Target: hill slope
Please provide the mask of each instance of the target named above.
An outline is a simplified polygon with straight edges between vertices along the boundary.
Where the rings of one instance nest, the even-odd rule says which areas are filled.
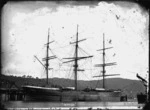
[[[145,88],[141,82],[137,80],[124,79],[120,78],[108,78],[110,79],[106,79],[106,88],[111,89],[120,89],[122,90],[124,94],[128,95],[128,97],[136,97],[137,92],[138,93],[145,92]],[[23,85],[32,85],[41,86],[45,86],[45,79],[39,79],[29,78],[25,78],[13,76],[9,76],[1,75],[0,80],[1,78],[0,83],[2,88],[6,88],[11,87],[11,84],[15,84],[17,87],[21,87]],[[78,89],[82,90],[83,89],[87,87],[92,88],[101,88],[102,86],[102,80],[98,81],[97,80],[87,81],[79,80],[78,83]],[[71,86],[69,87],[74,86],[74,81],[70,79],[56,78],[52,78],[54,79],[49,79],[50,85],[57,86],[58,86],[66,87]]]

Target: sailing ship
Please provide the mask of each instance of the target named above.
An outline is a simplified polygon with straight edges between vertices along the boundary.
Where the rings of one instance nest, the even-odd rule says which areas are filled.
[[[111,102],[113,101],[117,102],[120,101],[122,93],[120,90],[114,90],[106,89],[105,84],[105,77],[108,76],[112,76],[117,75],[119,74],[114,74],[108,75],[104,74],[106,73],[105,67],[107,66],[111,66],[116,64],[115,62],[111,63],[105,63],[105,50],[108,49],[112,48],[113,47],[105,48],[105,44],[104,33],[103,36],[103,49],[99,49],[103,51],[103,64],[99,64],[95,66],[99,67],[103,67],[102,76],[94,76],[97,77],[103,77],[103,86],[102,88],[88,89],[82,90],[78,90],[78,85],[77,81],[78,81],[77,77],[78,75],[78,71],[80,71],[82,70],[78,68],[78,61],[86,58],[90,58],[94,56],[90,56],[80,57],[78,55],[78,48],[79,42],[86,40],[86,39],[79,40],[78,37],[78,24],[77,26],[76,41],[71,43],[71,44],[75,44],[75,57],[65,58],[63,59],[72,59],[63,63],[75,62],[74,63],[74,81],[75,87],[46,87],[32,86],[26,85],[22,87],[25,92],[25,100],[45,101],[107,101]],[[50,42],[49,41],[49,31],[48,33],[47,48],[47,52],[45,60],[46,60],[46,65],[43,65],[46,71],[47,79],[46,81],[48,85],[48,79],[49,61],[51,59],[53,59],[57,56],[53,56],[49,57],[49,53],[48,51]],[[38,59],[37,56],[36,58]]]

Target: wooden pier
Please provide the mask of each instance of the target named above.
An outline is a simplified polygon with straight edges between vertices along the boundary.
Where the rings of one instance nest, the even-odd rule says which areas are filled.
[[[0,94],[1,101],[17,101],[24,100],[25,96],[25,92],[24,94],[23,90],[17,89],[12,89],[0,88],[1,93]]]

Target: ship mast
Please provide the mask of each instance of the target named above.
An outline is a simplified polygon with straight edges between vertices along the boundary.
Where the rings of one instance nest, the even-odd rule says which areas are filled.
[[[98,51],[102,51],[101,50],[103,51],[102,55],[103,53],[103,64],[98,64],[94,66],[98,67],[102,67],[103,71],[102,69],[102,75],[98,76],[93,76],[96,77],[103,77],[103,84],[102,88],[106,89],[104,88],[106,88],[105,85],[105,77],[107,76],[111,76],[120,75],[118,74],[111,74],[107,75],[105,74],[106,72],[105,67],[108,66],[116,65],[116,62],[109,63],[105,63],[105,50],[107,49],[111,49],[112,47],[105,48],[105,41],[104,32],[103,35],[103,49],[99,49]]]
[[[50,29],[48,29],[48,34],[47,43],[45,44],[46,46],[46,57],[41,60],[46,61],[46,64],[45,65],[39,60],[37,56],[34,56],[45,69],[46,71],[46,84],[49,84],[48,79],[48,72],[50,71],[47,71],[53,68],[49,68],[49,60],[54,59],[56,58],[55,54],[54,56],[49,56],[49,48],[50,50],[49,45],[50,44],[53,42],[55,41],[53,41],[49,42],[50,32],[49,34]]]
[[[46,49],[46,57],[41,60],[46,61],[46,64],[45,65],[39,60],[37,56],[34,56],[40,63],[45,69],[46,71],[46,84],[48,84],[48,70],[52,68],[49,68],[49,60],[56,58],[55,54],[54,56],[49,56],[49,44],[53,42],[55,41],[53,41],[49,42],[49,33],[50,29],[48,29],[48,36],[47,43],[45,44],[47,48]]]
[[[77,30],[76,39],[75,52],[75,62],[74,66],[75,70],[74,68],[75,76],[75,90],[77,90],[77,77],[78,63],[78,59],[77,61],[78,55],[78,24],[77,26]]]
[[[105,71],[106,73],[105,68],[105,64],[104,66],[105,62],[105,44],[104,33],[103,35],[103,66],[102,64],[103,69],[102,74],[103,72],[102,76],[103,74],[103,88],[105,88]]]
[[[46,79],[47,77],[46,82],[48,85],[48,73],[49,61],[48,63],[49,59],[48,58],[49,54],[49,50],[48,52],[49,48],[49,28],[48,30],[48,35],[47,44],[47,48],[46,52],[47,50],[46,55],[46,75],[47,76]]]
[[[87,39],[78,40],[78,24],[77,26],[77,30],[76,37],[76,41],[74,42],[69,43],[72,44],[76,43],[75,44],[75,57],[69,58],[63,58],[66,59],[74,59],[69,61],[64,62],[62,63],[66,63],[74,61],[74,72],[75,76],[74,74],[75,82],[75,90],[77,91],[78,86],[77,85],[77,81],[78,71],[85,71],[82,69],[78,69],[78,60],[84,59],[87,58],[93,57],[93,56],[79,57],[78,56],[78,46],[79,48],[78,43]]]

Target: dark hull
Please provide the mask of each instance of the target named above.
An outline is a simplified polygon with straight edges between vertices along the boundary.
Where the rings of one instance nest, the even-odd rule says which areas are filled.
[[[28,101],[53,101],[51,102],[56,101],[103,101],[112,102],[116,102],[120,101],[121,93],[120,91],[91,91],[86,92],[84,91],[65,90],[55,90],[51,89],[37,88],[27,87],[23,87],[24,90],[26,95],[25,96],[25,100]]]
[[[145,94],[138,94],[137,97],[138,103],[146,103],[147,101],[147,95]]]

